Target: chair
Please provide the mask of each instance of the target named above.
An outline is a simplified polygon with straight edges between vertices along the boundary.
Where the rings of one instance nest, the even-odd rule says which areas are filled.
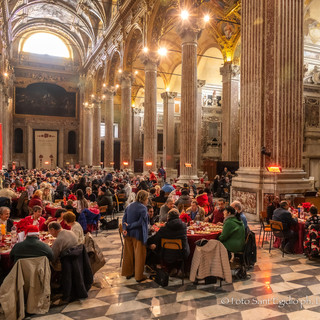
[[[278,221],[270,220],[270,227],[272,232],[271,235],[270,243],[269,248],[269,254],[271,250],[271,245],[273,244],[274,240],[275,237],[279,238],[283,240],[285,237],[283,231],[283,226],[282,222]],[[282,250],[282,257],[284,257],[284,250]]]
[[[124,209],[125,204],[127,199],[126,200],[126,195],[122,193],[118,194],[117,193],[118,203],[119,209],[120,211],[120,206]]]
[[[124,245],[123,232],[122,223],[120,222],[118,226],[119,226],[118,229],[121,242],[121,247],[122,247],[121,251],[120,266],[121,268],[123,257]]]
[[[106,215],[108,207],[107,205],[105,206],[100,206],[99,209],[101,215]]]
[[[267,213],[265,211],[261,211],[259,216],[260,226],[259,238],[258,243],[260,243],[260,241],[261,233],[263,232],[262,242],[261,247],[263,247],[264,240],[265,238],[265,234],[267,237],[269,233],[269,240],[271,240],[271,230],[270,225],[266,225],[265,222],[266,216],[267,218]]]
[[[114,194],[114,197],[115,201],[113,201],[114,211],[116,211],[118,214],[119,210],[119,202],[117,194]]]
[[[182,285],[184,285],[184,279],[185,275],[184,266],[184,257],[182,244],[182,240],[180,239],[169,239],[163,238],[161,239],[162,257],[162,261],[165,262],[164,256],[166,250],[176,250],[178,254],[176,257],[175,263],[176,262],[181,262],[182,280]]]

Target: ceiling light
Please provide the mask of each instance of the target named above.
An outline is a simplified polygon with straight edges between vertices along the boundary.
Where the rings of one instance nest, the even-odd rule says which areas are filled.
[[[158,54],[162,56],[165,56],[167,53],[167,49],[163,47],[162,47],[158,49]]]
[[[181,16],[182,20],[187,20],[189,16],[189,12],[186,10],[182,10],[181,12]]]
[[[137,69],[134,73],[137,75],[138,73]]]
[[[102,95],[102,99],[105,99],[106,96],[104,95]]]
[[[121,68],[117,71],[120,73],[122,73],[122,69]]]
[[[115,84],[117,85],[114,87],[119,88],[119,84]]]
[[[170,88],[168,86],[166,89],[166,92],[169,92],[170,90]]]
[[[143,50],[143,52],[147,53],[148,52],[148,48],[146,47],[144,47]]]
[[[106,87],[106,85],[107,84],[103,83],[103,87]]]
[[[210,17],[207,13],[204,17],[204,21],[207,22],[209,22],[210,18]]]

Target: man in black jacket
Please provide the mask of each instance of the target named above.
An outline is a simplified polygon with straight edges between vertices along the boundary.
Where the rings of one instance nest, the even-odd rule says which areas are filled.
[[[294,245],[298,238],[298,236],[294,231],[290,229],[291,226],[297,223],[297,220],[292,218],[291,213],[288,211],[289,207],[287,201],[281,201],[280,206],[278,209],[274,210],[273,217],[272,215],[272,220],[278,221],[282,222],[283,228],[284,239],[282,242],[281,246],[281,250],[284,250],[285,253],[294,253]]]

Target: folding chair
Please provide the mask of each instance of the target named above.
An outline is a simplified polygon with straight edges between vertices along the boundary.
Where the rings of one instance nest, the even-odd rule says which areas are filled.
[[[266,225],[265,222],[266,217],[267,215],[265,211],[261,211],[259,216],[260,226],[259,238],[258,243],[259,245],[260,241],[261,234],[263,231],[262,242],[261,247],[263,247],[264,240],[266,234],[266,239],[269,233],[269,242],[271,239],[271,235],[272,231],[270,227],[270,225]]]
[[[283,240],[285,237],[283,231],[283,226],[282,222],[278,221],[270,220],[270,227],[272,232],[271,235],[270,243],[269,248],[269,254],[271,250],[271,245],[273,244],[274,240],[275,237],[279,238]],[[282,257],[284,257],[284,250],[282,250]]]
[[[169,239],[163,238],[161,239],[162,257],[162,261],[165,262],[164,256],[166,250],[176,250],[178,254],[176,257],[175,263],[176,262],[181,262],[182,280],[182,285],[184,285],[185,270],[184,265],[184,257],[182,244],[182,240],[180,239]]]

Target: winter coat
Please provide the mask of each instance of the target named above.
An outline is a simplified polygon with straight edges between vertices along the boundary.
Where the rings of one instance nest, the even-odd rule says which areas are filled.
[[[92,233],[87,233],[85,237],[85,240],[84,245],[88,254],[93,275],[94,274],[101,268],[105,265],[106,261],[102,252],[102,251],[94,240],[91,234]]]
[[[203,193],[201,194],[196,197],[196,201],[197,201],[199,206],[202,207],[207,206],[209,205],[209,201],[208,198],[207,193]]]
[[[199,206],[196,207],[198,207],[198,211],[194,219],[192,220],[197,221],[204,221],[205,219],[205,212],[203,208]],[[190,215],[191,219],[192,219],[191,213],[192,211],[191,207],[186,210],[186,213]]]
[[[245,229],[242,221],[237,219],[235,215],[230,215],[225,218],[222,232],[220,236],[219,235],[219,240],[222,242],[229,252],[233,252],[235,253],[243,251],[245,243]]]
[[[61,281],[62,287],[62,291],[63,295],[62,300],[66,300],[71,301],[79,299],[83,299],[88,297],[88,292],[92,285],[93,281],[93,276],[87,252],[83,244],[78,246],[72,247],[62,252],[60,256],[62,271],[62,277]]]
[[[45,256],[33,258],[21,259],[17,261],[8,275],[2,284],[0,290],[0,302],[5,314],[5,319],[10,320],[25,319],[25,311],[31,314],[44,314],[49,311],[50,303],[50,295],[51,291],[50,286],[51,273],[49,261]]]
[[[207,277],[212,276],[218,277],[222,279],[225,279],[227,283],[232,283],[232,278],[227,250],[222,243],[216,240],[210,239],[208,243],[203,246],[196,246],[193,257],[192,262],[190,274],[190,280],[194,282],[197,279],[203,279]]]
[[[187,239],[187,227],[185,223],[179,218],[174,219],[169,219],[165,226],[161,227],[157,233],[153,236],[148,239],[148,245],[152,244],[156,244],[157,250],[161,251],[161,238],[170,239],[182,239],[182,246],[183,250],[184,258],[187,259],[190,253],[189,245]],[[171,263],[175,261],[177,256],[177,251],[175,250],[165,249],[163,258],[167,263]]]

